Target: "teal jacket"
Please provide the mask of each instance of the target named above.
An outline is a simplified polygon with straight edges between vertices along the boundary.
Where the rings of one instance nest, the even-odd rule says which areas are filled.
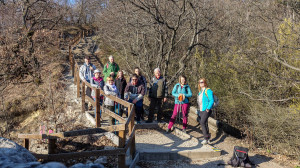
[[[213,92],[211,89],[204,88],[206,89],[202,92],[204,92],[202,96],[202,109],[199,110],[201,111],[205,111],[206,109],[210,109],[208,110],[212,109],[214,103]],[[199,99],[200,101],[201,90],[198,94],[197,98],[197,102],[200,109]],[[206,96],[205,92],[206,90],[207,94]]]
[[[174,87],[172,91],[172,94],[175,98],[175,104],[184,104],[189,103],[189,102],[188,98],[191,97],[192,97],[192,92],[188,84],[185,84],[181,89],[181,87],[180,83],[177,83]],[[179,96],[179,94],[184,94],[185,96],[185,100],[184,98],[183,102],[180,103],[178,98]]]

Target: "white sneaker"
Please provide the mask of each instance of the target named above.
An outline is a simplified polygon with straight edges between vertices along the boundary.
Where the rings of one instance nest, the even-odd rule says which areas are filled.
[[[200,143],[204,145],[211,143],[210,142],[210,140],[204,140]]]

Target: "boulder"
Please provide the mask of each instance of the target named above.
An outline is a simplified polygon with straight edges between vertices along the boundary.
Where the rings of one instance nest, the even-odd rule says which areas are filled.
[[[0,167],[7,168],[65,168],[67,167],[63,164],[58,162],[49,162],[45,164],[42,164],[39,162],[37,160],[28,150],[14,142],[8,139],[1,137],[0,138]]]
[[[36,159],[28,150],[14,142],[8,139],[1,137],[0,138],[0,159],[1,161],[6,160],[7,162],[16,163],[23,163],[34,162],[38,161]]]

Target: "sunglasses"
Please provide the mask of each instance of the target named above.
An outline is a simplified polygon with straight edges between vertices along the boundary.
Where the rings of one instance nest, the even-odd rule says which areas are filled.
[[[198,82],[201,83],[205,83],[202,81]]]

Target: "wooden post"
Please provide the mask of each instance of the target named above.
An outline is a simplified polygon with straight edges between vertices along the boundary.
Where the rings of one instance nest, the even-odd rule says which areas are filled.
[[[125,131],[123,130],[124,131],[119,131],[119,148],[124,148],[125,146],[126,137],[125,136]],[[125,158],[125,154],[121,154],[119,155],[118,156],[118,168],[122,168],[126,167]]]
[[[72,71],[72,77],[74,77],[74,75],[75,69],[74,71],[75,67],[74,69],[75,63],[75,61],[74,54],[71,54],[72,59],[71,57],[72,61],[71,60],[72,65],[71,63]]]
[[[133,159],[136,151],[135,140],[135,136],[134,134],[133,139],[131,143],[130,150],[130,154],[132,157]],[[129,134],[131,134],[133,130],[134,124],[134,118],[135,114],[134,114],[130,120],[132,121],[130,122],[128,127],[129,131]],[[127,111],[134,113],[135,113],[135,108],[134,104],[132,107],[131,105],[128,109],[130,110]],[[131,110],[131,108],[132,108],[134,109]],[[127,114],[130,115],[130,114],[131,113]]]
[[[95,106],[96,110],[96,117],[95,115],[96,121],[96,127],[100,127],[101,126],[100,119],[100,107],[101,109],[100,104],[100,89],[95,89],[96,97],[96,108]]]
[[[75,64],[74,69],[74,83],[76,86],[77,82],[77,66]],[[74,59],[74,61],[75,61],[75,60]]]
[[[29,139],[25,139],[27,138],[23,139],[23,143],[24,149],[25,147],[28,151],[29,149]]]
[[[82,113],[86,112],[85,111],[85,84],[82,80],[82,92],[81,96],[82,100]]]
[[[48,154],[55,154],[56,152],[56,143],[57,139],[48,139]]]
[[[71,54],[71,45],[69,45],[69,57],[70,69],[72,69],[72,58],[70,57],[72,57]],[[72,70],[72,71],[73,71],[74,70]]]
[[[76,65],[76,70],[77,68],[75,76],[76,74],[77,78],[76,76],[77,79],[76,83],[77,81],[77,98],[81,97],[80,96],[80,80],[78,67]]]

